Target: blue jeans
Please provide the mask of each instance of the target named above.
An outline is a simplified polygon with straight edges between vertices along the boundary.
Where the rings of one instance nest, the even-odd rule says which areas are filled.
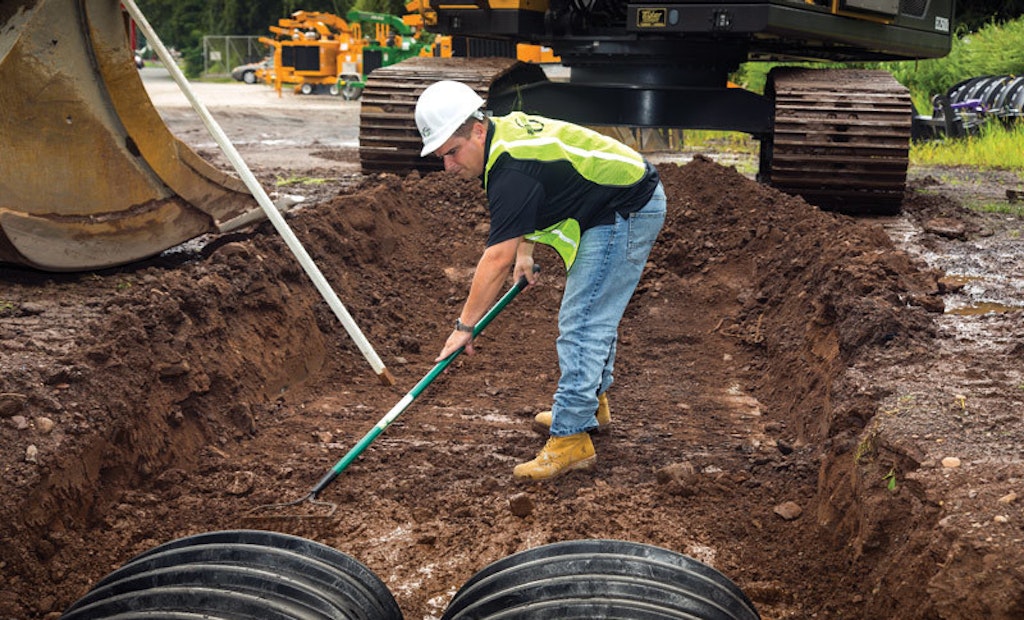
[[[666,196],[660,183],[650,201],[641,209],[625,217],[617,216],[614,224],[595,227],[583,232],[576,259],[568,273],[559,315],[559,336],[556,344],[561,373],[552,408],[551,436],[565,436],[597,428],[596,413],[599,395],[605,392],[612,383],[618,326],[637,285],[652,247],[663,224],[666,213]]]

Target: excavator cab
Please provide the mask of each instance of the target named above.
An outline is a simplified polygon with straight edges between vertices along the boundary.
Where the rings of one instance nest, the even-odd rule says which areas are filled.
[[[259,207],[241,181],[211,166],[170,132],[146,94],[129,40],[126,16],[118,0],[4,0],[0,5],[0,151],[0,262],[55,272],[87,271],[122,265],[150,257],[194,237],[217,230],[217,224]]]

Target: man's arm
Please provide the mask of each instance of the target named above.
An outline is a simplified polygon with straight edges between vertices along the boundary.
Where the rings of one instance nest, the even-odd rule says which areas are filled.
[[[521,236],[498,243],[486,248],[478,262],[467,299],[458,318],[464,325],[472,327],[483,317],[499,296],[512,267],[517,263],[517,250],[523,240]],[[453,330],[435,362],[445,359],[463,345],[467,354],[473,354],[471,332]]]

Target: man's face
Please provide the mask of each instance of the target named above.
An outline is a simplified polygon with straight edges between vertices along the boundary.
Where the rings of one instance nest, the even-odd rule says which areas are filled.
[[[469,137],[453,136],[434,152],[434,155],[442,159],[444,164],[445,170],[466,179],[478,178],[483,172],[484,162],[484,149],[486,138],[486,126],[482,123],[474,123]]]

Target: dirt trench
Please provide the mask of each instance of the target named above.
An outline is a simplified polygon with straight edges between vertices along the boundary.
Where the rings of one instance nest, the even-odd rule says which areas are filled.
[[[544,284],[521,293],[479,340],[478,355],[460,357],[322,496],[340,507],[330,520],[254,519],[248,512],[262,504],[299,498],[429,370],[462,301],[486,232],[486,213],[479,186],[438,175],[349,179],[287,219],[398,382],[383,386],[270,225],[187,245],[141,265],[94,274],[56,276],[4,268],[0,315],[3,487],[0,618],[54,618],[102,577],[134,556],[172,538],[221,529],[260,527],[309,537],[354,556],[385,581],[407,618],[438,618],[456,589],[490,562],[539,544],[581,538],[611,538],[649,543],[685,553],[720,570],[748,594],[764,618],[1013,618],[1024,611],[1021,499],[1021,457],[1020,356],[1019,310],[979,320],[1002,335],[994,342],[947,320],[944,300],[961,289],[914,253],[894,244],[890,223],[857,220],[820,211],[700,156],[684,166],[661,164],[670,214],[621,328],[611,430],[595,437],[599,468],[541,484],[517,484],[510,478],[513,464],[532,457],[544,441],[529,428],[534,412],[548,407],[558,374],[554,343],[562,276],[555,255],[539,249]],[[952,217],[974,239],[983,225],[954,202],[926,192],[910,192],[904,223]],[[961,457],[960,468],[941,461],[947,454]],[[931,234],[933,249],[950,238]]]

